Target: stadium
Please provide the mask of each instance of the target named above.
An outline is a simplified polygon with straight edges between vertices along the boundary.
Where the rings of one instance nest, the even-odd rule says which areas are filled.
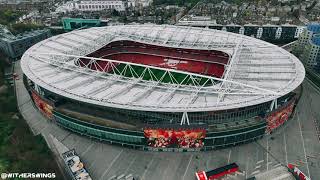
[[[300,87],[305,75],[304,67],[296,57],[278,46],[247,36],[211,29],[178,26],[150,24],[146,25],[131,25],[100,27],[74,31],[49,38],[36,44],[26,51],[21,60],[21,65],[24,75],[24,83],[40,112],[51,121],[62,127],[85,136],[110,143],[142,150],[169,151],[193,151],[208,150],[237,145],[253,141],[273,132],[288,121],[293,114],[301,92]]]

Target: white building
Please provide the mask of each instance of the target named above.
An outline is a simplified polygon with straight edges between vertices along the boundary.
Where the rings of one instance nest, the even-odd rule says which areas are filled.
[[[72,0],[74,1],[69,1],[66,3],[60,6],[56,9],[56,12],[68,12],[76,10],[81,11],[99,11],[108,9],[110,10],[114,9],[118,11],[125,11],[126,6],[130,8],[131,7],[145,7],[150,6],[153,1],[154,0]]]
[[[154,0],[127,0],[127,3],[128,7],[145,7],[150,6],[153,1]]]
[[[245,35],[244,34],[245,28],[242,26],[239,30],[239,34]]]
[[[114,9],[118,11],[124,11],[125,9],[125,1],[119,0],[76,0],[74,1],[69,1],[64,4],[60,6],[56,9],[56,12],[68,12],[76,10],[81,11],[99,11],[109,9]]]
[[[296,30],[295,37],[296,38],[298,38],[300,35],[306,28],[305,26],[298,26]]]
[[[72,11],[76,8],[74,8],[74,3],[73,1],[69,1],[61,5],[56,8],[55,13],[64,13]]]
[[[282,32],[282,27],[279,26],[277,29],[275,37],[276,39],[280,39]]]
[[[135,7],[136,5],[136,0],[127,0],[127,5],[130,9],[130,7]]]
[[[99,11],[107,9],[114,9],[118,11],[124,11],[125,9],[125,1],[119,0],[86,0],[84,1],[75,1],[74,7],[76,10],[83,11]]]
[[[255,36],[259,39],[262,37],[263,29],[262,27],[259,27],[257,32],[257,36]]]

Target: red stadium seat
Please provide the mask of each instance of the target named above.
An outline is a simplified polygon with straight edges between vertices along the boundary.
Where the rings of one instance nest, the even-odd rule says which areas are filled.
[[[88,55],[90,57],[95,57],[130,62],[134,63],[173,69],[195,73],[203,74],[217,77],[221,77],[224,71],[224,67],[228,62],[228,55],[222,52],[210,50],[202,50],[186,49],[163,47],[152,45],[144,44],[136,42],[130,41],[117,41],[111,43],[96,51]],[[110,72],[113,68],[107,67],[107,62],[103,61],[97,61],[99,65],[88,65],[88,67],[94,70]],[[81,66],[85,66],[91,61],[87,60],[82,60],[82,64],[78,64]]]

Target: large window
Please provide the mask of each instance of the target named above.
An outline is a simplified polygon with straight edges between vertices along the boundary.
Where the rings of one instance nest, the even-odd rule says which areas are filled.
[[[98,125],[92,124],[75,119],[61,114],[55,111],[54,115],[55,119],[56,119],[57,123],[66,128],[81,134],[93,137],[102,140],[110,141],[114,141],[120,143],[125,143],[135,145],[140,145],[144,144],[145,140],[144,139],[143,132],[139,132],[123,130],[112,128],[102,127]]]

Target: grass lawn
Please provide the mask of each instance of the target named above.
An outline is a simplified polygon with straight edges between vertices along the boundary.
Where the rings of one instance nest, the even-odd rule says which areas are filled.
[[[193,80],[186,74],[171,72],[172,77],[171,78],[169,74],[165,74],[165,71],[157,69],[151,69],[150,72],[145,72],[141,79],[151,81],[157,79],[159,80],[162,79],[162,83],[178,84],[196,86],[210,86],[213,84],[206,78],[194,78]],[[120,74],[120,72],[126,72],[126,73],[122,74],[126,77],[135,77],[137,78],[141,76],[144,71],[144,68],[139,66],[132,65],[131,67],[135,70],[136,74],[129,70],[129,68],[128,68],[124,71],[124,70],[126,66],[125,64],[121,64],[117,65],[117,70],[118,68],[119,72],[115,70],[110,73]]]

